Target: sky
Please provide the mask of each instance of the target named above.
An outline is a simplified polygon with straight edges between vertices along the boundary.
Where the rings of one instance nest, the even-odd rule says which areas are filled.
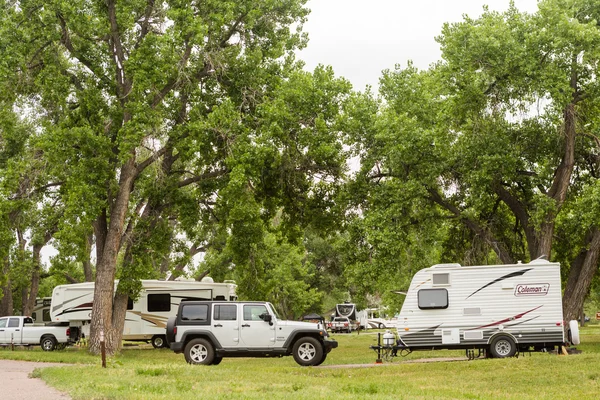
[[[483,6],[488,5],[490,10],[505,11],[509,6],[509,0],[361,0],[309,0],[307,6],[311,11],[303,30],[309,34],[309,46],[298,53],[298,57],[306,62],[306,69],[312,71],[318,64],[331,65],[338,76],[343,76],[351,82],[356,90],[363,90],[367,84],[376,89],[382,70],[393,69],[397,63],[404,67],[410,59],[417,68],[424,69],[441,57],[439,46],[435,39],[441,32],[444,22],[460,22],[465,14],[472,18],[478,17],[483,11]],[[515,6],[521,11],[532,13],[537,10],[537,0],[514,0]]]

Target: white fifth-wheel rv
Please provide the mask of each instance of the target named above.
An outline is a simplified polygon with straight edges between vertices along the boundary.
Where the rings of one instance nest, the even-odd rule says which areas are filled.
[[[395,350],[401,351],[444,349],[466,349],[468,357],[473,359],[475,350],[492,357],[510,357],[525,351],[548,351],[566,344],[569,340],[572,344],[579,344],[579,334],[576,320],[569,323],[568,341],[566,337],[562,308],[560,264],[538,259],[525,264],[478,266],[462,266],[458,264],[440,264],[420,270],[413,278],[397,321],[397,334]]]
[[[166,347],[166,325],[168,318],[175,316],[181,301],[190,300],[221,300],[232,301],[237,300],[236,291],[237,285],[232,281],[227,281],[223,283],[214,283],[211,278],[205,278],[200,282],[188,280],[180,281],[142,280],[142,290],[138,299],[134,303],[130,298],[128,302],[123,334],[123,339],[130,341],[150,341],[155,348]],[[53,322],[68,321],[71,328],[78,330],[81,337],[89,336],[89,324],[91,317],[94,294],[94,281],[85,283],[61,285],[54,288],[52,296],[50,314]],[[115,281],[115,289],[119,282]]]

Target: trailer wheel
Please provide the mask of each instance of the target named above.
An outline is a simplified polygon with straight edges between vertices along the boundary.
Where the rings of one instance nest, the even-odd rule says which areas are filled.
[[[293,347],[293,355],[294,359],[299,365],[304,366],[312,366],[317,365],[321,360],[323,356],[323,347],[320,342],[316,339],[310,336],[306,336],[301,338],[297,340]]]
[[[41,348],[45,351],[52,351],[55,349],[56,345],[56,339],[52,336],[47,336],[43,337],[40,344]]]
[[[190,341],[185,347],[184,355],[186,360],[189,364],[193,364],[208,365],[212,364],[215,356],[214,349],[212,345],[208,340],[202,338],[198,338]]]
[[[379,323],[378,328],[381,329],[385,329],[386,327],[383,323]]]
[[[515,355],[517,350],[516,345],[514,341],[510,336],[504,335],[497,335],[492,341],[490,347],[490,351],[491,355],[495,358],[502,358],[511,357]]]
[[[164,335],[154,335],[151,340],[153,347],[158,349],[159,348],[166,347],[166,339]]]
[[[569,323],[568,335],[568,339],[571,344],[576,345],[580,344],[579,328],[578,321],[572,319]]]

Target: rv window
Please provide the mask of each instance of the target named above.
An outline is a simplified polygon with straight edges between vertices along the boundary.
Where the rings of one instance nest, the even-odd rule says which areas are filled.
[[[132,299],[129,297],[128,296],[127,306],[127,310],[133,310],[133,303],[134,303]]]
[[[214,305],[214,320],[236,321],[237,317],[237,305]]]
[[[33,312],[32,314],[32,318],[35,322],[37,319],[37,317],[36,312]]]
[[[44,322],[51,321],[50,312],[49,314],[49,309],[44,309],[43,311],[42,309],[43,316],[42,314],[42,319]]]
[[[432,274],[432,284],[435,285],[448,285],[450,284],[449,279],[449,273],[436,273]]]
[[[147,297],[147,307],[149,312],[161,312],[170,311],[171,307],[170,300],[170,294],[149,294]]]
[[[448,293],[446,289],[422,289],[418,291],[418,305],[420,309],[444,309],[448,307]]]
[[[208,304],[190,304],[182,306],[181,315],[181,320],[190,321],[208,321]]]

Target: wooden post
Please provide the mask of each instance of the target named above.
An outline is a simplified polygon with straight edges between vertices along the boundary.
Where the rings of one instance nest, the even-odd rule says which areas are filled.
[[[100,341],[101,349],[102,367],[105,368],[106,368],[106,360],[105,341],[104,333],[103,328],[100,332]]]

